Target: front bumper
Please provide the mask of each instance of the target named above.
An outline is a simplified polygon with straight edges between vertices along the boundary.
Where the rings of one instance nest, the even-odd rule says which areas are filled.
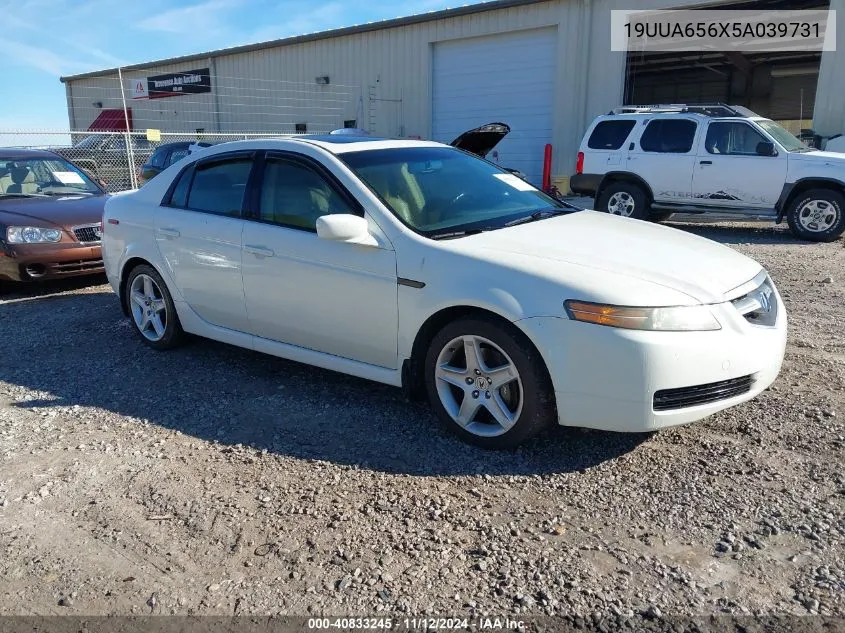
[[[771,327],[751,325],[728,303],[712,307],[722,326],[722,330],[706,332],[650,332],[620,329],[573,321],[563,317],[543,317],[524,319],[516,323],[535,343],[546,361],[555,391],[560,425],[624,432],[646,432],[696,421],[726,408],[754,398],[775,380],[780,370],[786,346],[787,318],[781,299],[777,296],[778,321]],[[713,402],[664,410],[655,410],[655,393],[743,378],[751,375],[753,381],[748,391]]]
[[[104,269],[100,246],[84,246],[73,242],[61,243],[52,244],[26,244],[4,245],[0,248],[0,279],[19,281],[35,281],[102,273]]]

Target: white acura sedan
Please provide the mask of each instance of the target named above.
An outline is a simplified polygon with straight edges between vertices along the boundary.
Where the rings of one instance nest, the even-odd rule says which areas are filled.
[[[108,278],[143,342],[157,349],[173,348],[189,333],[403,388],[410,394],[426,394],[444,424],[465,439],[485,447],[510,447],[552,423],[636,433],[691,422],[754,397],[774,381],[783,360],[787,317],[775,285],[758,263],[722,245],[667,227],[566,207],[517,177],[476,156],[438,143],[330,136],[225,143],[191,154],[137,191],[115,196],[107,203],[104,218],[103,254]]]

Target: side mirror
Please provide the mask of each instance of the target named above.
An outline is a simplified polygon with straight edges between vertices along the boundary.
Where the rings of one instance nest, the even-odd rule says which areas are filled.
[[[316,221],[316,228],[318,237],[328,240],[370,246],[378,246],[378,242],[369,232],[369,225],[365,218],[350,214],[337,214],[333,215],[326,215],[318,217]]]
[[[761,156],[776,156],[777,154],[776,150],[773,142],[769,141],[762,141],[757,144],[756,149],[756,153]]]

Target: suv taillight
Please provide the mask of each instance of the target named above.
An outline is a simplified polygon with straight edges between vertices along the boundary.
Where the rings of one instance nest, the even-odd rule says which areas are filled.
[[[578,152],[577,156],[576,169],[576,174],[583,174],[584,160],[585,156],[583,152]]]

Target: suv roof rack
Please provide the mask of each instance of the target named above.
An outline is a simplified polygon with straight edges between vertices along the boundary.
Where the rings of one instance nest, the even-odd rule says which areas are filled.
[[[620,114],[664,113],[695,113],[713,117],[729,117],[733,116],[744,117],[757,116],[754,112],[741,106],[732,106],[722,103],[701,103],[699,104],[662,104],[640,105],[628,105],[615,108],[608,113],[609,115]]]

